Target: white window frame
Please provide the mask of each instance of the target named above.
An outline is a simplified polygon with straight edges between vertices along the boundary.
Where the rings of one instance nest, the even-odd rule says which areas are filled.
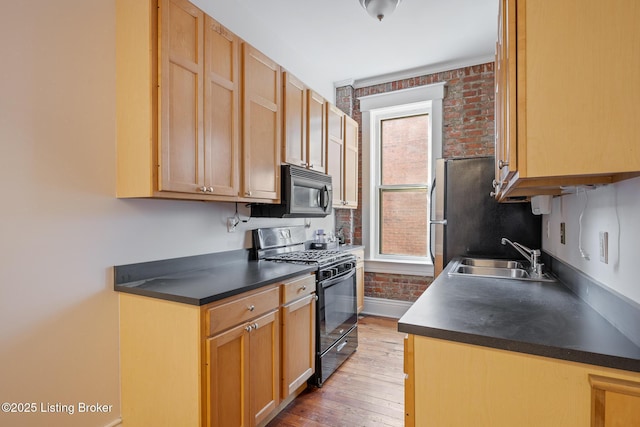
[[[363,243],[365,247],[365,271],[374,272],[433,276],[433,267],[430,257],[419,259],[394,255],[382,255],[378,253],[379,241],[378,229],[379,203],[376,187],[380,171],[379,167],[380,155],[380,120],[425,113],[429,114],[430,177],[435,169],[435,160],[442,157],[442,141],[443,99],[445,94],[446,82],[368,96],[359,98],[362,117],[362,127],[363,157],[362,161],[363,191],[362,199],[363,203],[362,228]]]

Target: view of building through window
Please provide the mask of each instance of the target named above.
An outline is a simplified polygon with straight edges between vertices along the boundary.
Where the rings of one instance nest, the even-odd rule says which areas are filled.
[[[380,245],[379,254],[389,255],[427,257],[428,253],[427,231],[428,225],[428,207],[429,153],[428,128],[429,118],[427,114],[381,120],[381,141],[379,194],[380,206]]]

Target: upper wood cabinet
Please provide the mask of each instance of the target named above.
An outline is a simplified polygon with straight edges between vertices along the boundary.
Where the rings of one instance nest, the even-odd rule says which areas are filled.
[[[344,200],[344,207],[355,209],[358,205],[358,172],[359,168],[358,153],[358,125],[356,121],[345,114],[344,119],[345,136],[344,139],[344,168],[343,179],[344,190],[343,194]]]
[[[326,153],[325,126],[325,106],[326,102],[324,98],[311,89],[306,89],[307,107],[307,162],[309,168],[323,173],[327,173]]]
[[[186,0],[151,0],[136,2],[116,0],[116,15],[117,193],[118,197],[150,197],[226,201],[248,201],[279,202],[280,98],[280,71],[279,66],[248,46],[241,57],[241,39]]]
[[[203,51],[203,40],[204,14],[196,7],[186,0],[162,0],[160,14],[160,114],[159,157],[160,175],[158,191],[196,192],[203,188],[204,182],[203,93],[204,58]]]
[[[640,126],[635,125],[640,109],[637,96],[640,91],[640,56],[636,51],[640,39],[636,27],[640,17],[640,11],[635,0],[615,0],[613,4],[591,1],[576,7],[574,1],[548,1],[501,0],[499,23],[500,28],[496,59],[496,100],[497,164],[496,173],[497,195],[499,199],[540,194],[560,194],[562,186],[613,182],[640,174]]]
[[[243,99],[242,109],[243,117],[243,136],[242,140],[243,154],[243,169],[242,192],[245,197],[265,199],[280,200],[280,172],[281,115],[281,75],[279,65],[270,59],[247,43],[242,43],[243,65],[242,69]]]
[[[319,94],[308,88],[298,79],[288,72],[283,72],[283,135],[282,162],[291,164],[326,173],[326,142],[324,137],[325,115],[325,100]]]
[[[205,16],[205,42],[204,46],[205,58],[204,101],[204,138],[205,144],[204,157],[205,185],[208,191],[216,195],[231,196],[239,196],[240,144],[240,57],[240,43],[239,38],[209,16]]]
[[[298,166],[307,167],[307,119],[306,112],[307,106],[305,97],[306,87],[302,82],[290,73],[285,71],[283,74],[283,119],[283,162]]]
[[[327,157],[327,173],[332,176],[333,200],[333,207],[343,207],[343,203],[344,199],[343,194],[344,152],[344,119],[345,113],[343,112],[334,105],[326,102],[326,135]]]
[[[326,115],[327,173],[333,177],[333,208],[358,208],[358,170],[359,166],[358,157],[358,125],[356,121],[349,117],[341,110],[334,105],[327,102]]]

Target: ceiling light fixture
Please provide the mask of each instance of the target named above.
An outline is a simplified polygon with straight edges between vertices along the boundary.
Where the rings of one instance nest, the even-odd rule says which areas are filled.
[[[367,12],[371,16],[381,21],[386,16],[390,15],[396,8],[402,0],[359,0],[361,5]]]

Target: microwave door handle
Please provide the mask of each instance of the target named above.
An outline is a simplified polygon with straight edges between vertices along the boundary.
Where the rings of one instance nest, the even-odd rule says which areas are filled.
[[[320,203],[320,205],[325,211],[328,206],[330,202],[329,199],[329,191],[327,185],[323,186],[322,192],[319,193]]]

